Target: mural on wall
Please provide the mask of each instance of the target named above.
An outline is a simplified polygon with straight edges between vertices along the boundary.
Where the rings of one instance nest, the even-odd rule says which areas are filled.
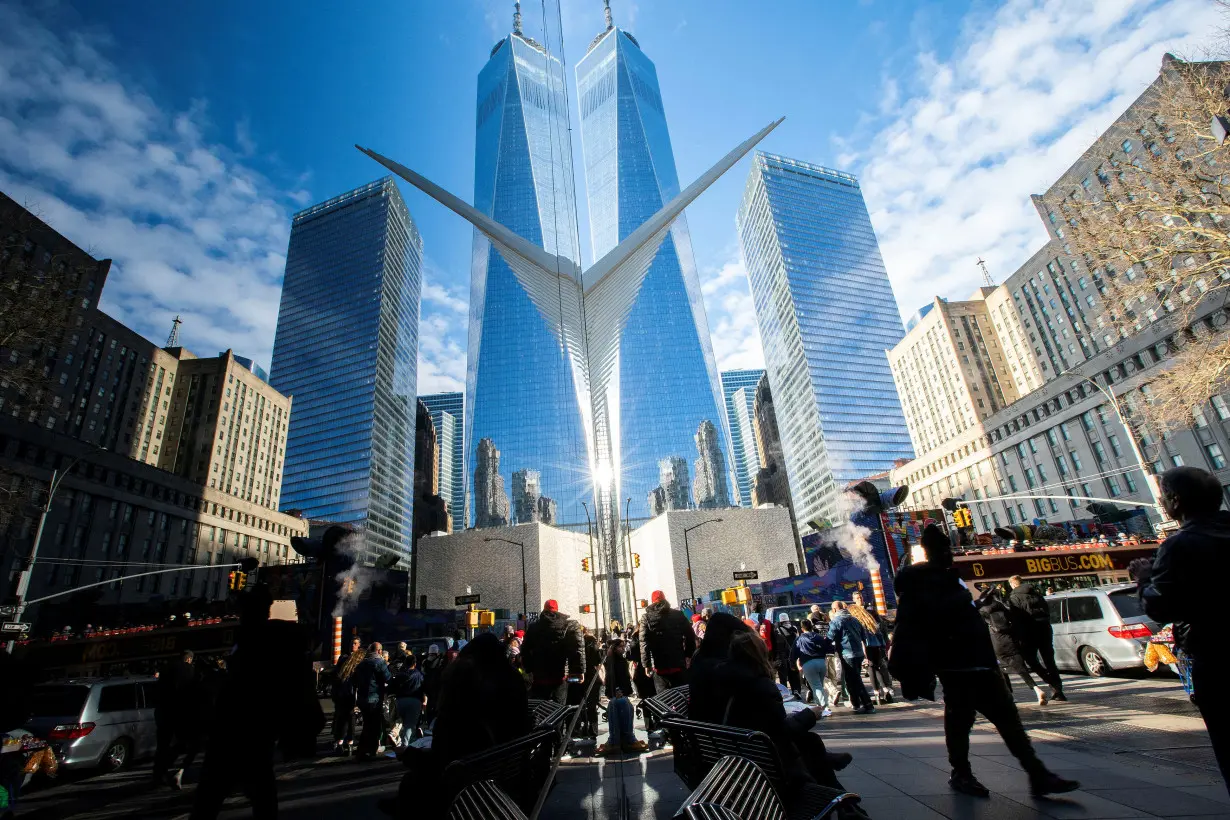
[[[830,531],[805,535],[802,540],[807,568],[807,574],[761,582],[759,600],[765,607],[798,603],[814,603],[827,604],[835,600],[849,601],[854,592],[870,588],[870,576],[867,569],[854,563],[850,556],[840,549]]]

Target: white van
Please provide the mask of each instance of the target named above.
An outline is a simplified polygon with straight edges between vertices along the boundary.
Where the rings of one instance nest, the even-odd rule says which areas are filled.
[[[1161,626],[1147,616],[1140,605],[1135,584],[1120,584],[1096,588],[1064,591],[1047,596],[1053,630],[1056,665],[1061,669],[1080,671],[1089,676],[1103,676],[1112,671],[1142,667],[1145,650],[1151,637]]]

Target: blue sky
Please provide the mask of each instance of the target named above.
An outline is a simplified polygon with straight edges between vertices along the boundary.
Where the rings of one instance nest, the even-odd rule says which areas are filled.
[[[268,364],[292,212],[380,176],[380,168],[351,147],[361,143],[399,160],[468,199],[473,190],[475,79],[492,45],[511,28],[512,3],[504,0],[379,0],[341,5],[312,0],[186,4],[131,0],[0,3],[0,189],[32,207],[76,243],[116,263],[103,297],[103,308],[159,342],[180,313],[186,345],[203,356],[229,347]],[[1164,51],[1195,57],[1215,42],[1222,21],[1212,0],[786,0],[752,3],[730,0],[612,0],[616,24],[632,32],[656,63],[681,180],[685,185],[735,144],[777,116],[788,117],[763,148],[859,174],[903,316],[938,295],[962,299],[980,283],[974,259],[983,256],[997,280],[1007,276],[1046,240],[1027,195],[1045,189],[1155,76]],[[465,370],[465,326],[471,233],[458,218],[403,184],[427,254],[420,355],[420,393],[461,388]],[[746,159],[688,210],[719,367],[760,366],[762,354],[734,230],[734,217],[747,172]],[[601,0],[562,0],[565,56],[573,66],[603,25]],[[526,32],[541,32],[540,3],[526,2]]]

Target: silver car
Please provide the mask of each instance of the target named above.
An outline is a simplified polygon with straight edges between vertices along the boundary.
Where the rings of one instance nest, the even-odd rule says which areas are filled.
[[[157,748],[154,709],[156,701],[156,678],[150,676],[105,678],[77,678],[39,685],[33,691],[31,714],[27,727],[33,734],[50,741],[62,766],[70,769],[101,767],[110,770],[119,770],[138,758],[152,756]]]
[[[1054,636],[1055,661],[1059,668],[1080,671],[1089,676],[1102,676],[1112,671],[1143,667],[1143,659],[1149,639],[1161,626],[1146,615],[1140,605],[1135,584],[1120,584],[1110,586],[1061,592],[1047,596]]]

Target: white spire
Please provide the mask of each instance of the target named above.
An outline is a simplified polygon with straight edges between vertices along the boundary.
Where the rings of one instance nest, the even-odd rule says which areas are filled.
[[[613,18],[609,0],[604,0],[606,29],[609,30],[613,28]]]
[[[522,18],[520,9],[521,5],[519,1],[514,3],[515,8],[513,20],[513,34],[522,35]]]

